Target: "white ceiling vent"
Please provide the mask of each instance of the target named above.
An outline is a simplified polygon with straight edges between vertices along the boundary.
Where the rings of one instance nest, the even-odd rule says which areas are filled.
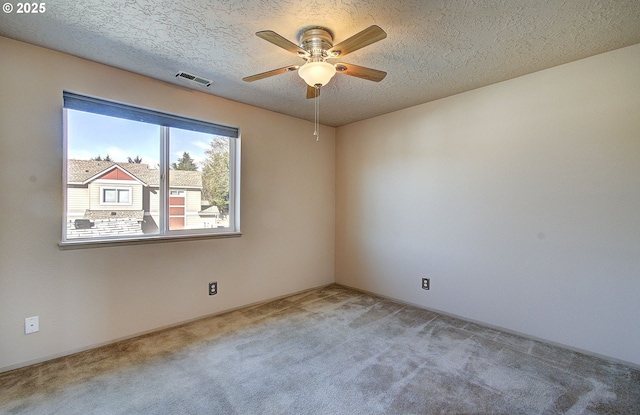
[[[214,82],[212,81],[204,78],[191,74],[181,71],[176,74],[176,77],[188,80],[202,85],[208,87]]]

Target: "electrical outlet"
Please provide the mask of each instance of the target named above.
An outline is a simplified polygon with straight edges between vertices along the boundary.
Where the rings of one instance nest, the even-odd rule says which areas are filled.
[[[217,282],[210,282],[209,285],[209,295],[216,295],[217,293]]]
[[[430,290],[430,279],[428,278],[422,278],[422,289],[426,290]]]
[[[35,317],[30,317],[25,319],[25,334],[29,334],[34,333],[39,331],[39,316],[33,316]]]

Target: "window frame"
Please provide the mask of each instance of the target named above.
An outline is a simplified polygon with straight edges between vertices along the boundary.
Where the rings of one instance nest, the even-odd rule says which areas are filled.
[[[240,129],[202,120],[89,96],[63,91],[63,104],[62,108],[63,120],[63,191],[62,238],[58,245],[62,249],[69,249],[139,244],[208,238],[224,238],[241,236],[240,225],[240,178],[241,144]],[[67,181],[68,151],[68,109],[78,110],[118,118],[150,123],[160,127],[160,135],[158,143],[160,150],[160,179],[159,188],[162,193],[159,203],[160,220],[158,233],[145,235],[109,237],[67,238],[68,206],[68,191],[69,185]],[[170,175],[170,161],[169,157],[171,128],[175,128],[207,133],[227,138],[229,142],[229,227],[221,228],[169,229],[171,191],[169,179]],[[108,206],[130,206],[133,202],[133,188],[127,185],[121,186],[105,183],[100,185],[100,204]],[[126,189],[129,193],[129,203],[104,203],[104,189]],[[145,217],[150,213],[144,212]],[[185,191],[185,203],[187,196]]]

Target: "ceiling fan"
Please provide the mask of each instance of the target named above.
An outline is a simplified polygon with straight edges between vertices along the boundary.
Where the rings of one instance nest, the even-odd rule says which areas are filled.
[[[280,74],[297,70],[299,75],[307,82],[307,98],[315,98],[319,96],[320,87],[327,84],[336,73],[348,75],[376,82],[383,80],[387,72],[341,62],[333,63],[326,61],[344,56],[359,49],[386,38],[386,33],[375,24],[366,29],[333,46],[333,35],[328,29],[321,27],[313,27],[305,30],[301,35],[299,41],[299,46],[273,31],[268,30],[257,32],[257,36],[304,59],[305,63],[301,65],[291,65],[243,78],[247,82],[251,82]]]

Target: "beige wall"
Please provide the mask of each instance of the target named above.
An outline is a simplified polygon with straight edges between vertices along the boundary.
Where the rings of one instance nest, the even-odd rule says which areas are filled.
[[[338,128],[336,138],[336,282],[624,361],[640,364],[640,147],[640,44],[430,103]],[[422,276],[431,277],[431,291],[421,290]]]
[[[334,270],[334,129],[325,127],[319,144],[311,137],[312,123],[248,106],[0,37],[0,185],[3,190],[0,253],[0,371],[6,369],[236,307],[331,283]],[[62,251],[58,249],[62,225],[62,89],[239,127],[242,135],[242,237]],[[24,336],[24,318],[36,315],[40,317],[40,332]],[[219,285],[219,294],[209,297],[207,282],[216,280]]]

